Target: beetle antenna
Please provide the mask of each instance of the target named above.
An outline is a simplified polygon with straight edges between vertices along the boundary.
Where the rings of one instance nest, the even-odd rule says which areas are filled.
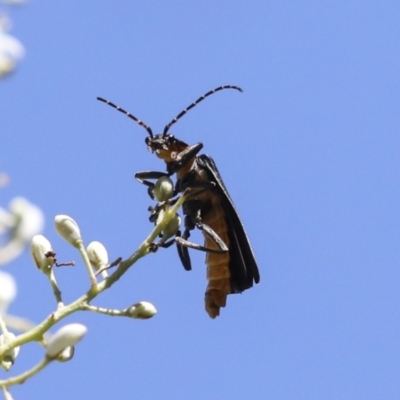
[[[206,98],[207,97],[221,90],[226,89],[234,89],[243,92],[243,91],[240,87],[231,85],[224,85],[226,86],[221,86],[211,90],[197,99],[196,101],[191,104],[185,109],[178,114],[170,123],[166,125],[163,132],[163,136],[166,136],[167,132],[168,132],[170,127],[175,123],[184,115],[191,109]]]
[[[119,111],[136,122],[141,126],[146,129],[146,130],[151,138],[153,137],[153,133],[150,127],[130,113],[123,109],[117,105],[111,102],[110,101],[100,97],[97,97],[97,101],[98,100],[105,103]]]

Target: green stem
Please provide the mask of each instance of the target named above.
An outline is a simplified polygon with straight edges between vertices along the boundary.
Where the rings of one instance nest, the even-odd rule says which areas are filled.
[[[83,243],[82,239],[77,243],[77,247],[83,260],[87,270],[92,287],[96,287],[97,285],[97,280],[92,268],[89,258],[83,244]]]
[[[50,283],[52,287],[53,292],[57,302],[57,307],[59,308],[64,306],[61,295],[61,291],[59,290],[58,286],[54,273],[53,268],[51,268],[49,273],[45,275],[47,275],[48,276]]]
[[[97,286],[103,290],[113,285],[137,260],[143,257],[149,253],[149,247],[163,230],[164,230],[172,219],[176,214],[179,208],[185,201],[186,197],[182,195],[173,207],[169,210],[165,212],[163,220],[159,223],[141,245],[138,250],[134,253],[127,259],[121,262],[118,267],[117,270],[104,281]]]
[[[29,370],[23,373],[12,378],[11,378],[4,380],[0,380],[0,387],[7,387],[18,384],[22,384],[23,383],[29,378],[37,373],[45,367],[52,361],[46,357],[40,362],[32,368]]]
[[[87,304],[81,308],[84,311],[90,311],[98,313],[105,314],[111,316],[126,316],[126,310],[111,309],[100,307],[95,306]]]
[[[9,392],[7,387],[3,387],[4,400],[13,400],[13,398],[10,392]]]
[[[115,272],[109,276],[106,280],[94,285],[82,296],[73,302],[58,309],[52,313],[44,320],[32,329],[18,336],[5,345],[0,351],[0,358],[13,348],[32,341],[41,341],[45,333],[54,325],[59,321],[69,315],[79,310],[86,310],[87,304],[99,294],[111,286],[139,259],[149,253],[149,247],[169,223],[185,200],[185,196],[181,196],[175,205],[169,211],[165,213],[163,220],[157,225],[135,253],[132,254],[128,259],[121,262]],[[84,252],[90,267],[90,263],[84,250]]]

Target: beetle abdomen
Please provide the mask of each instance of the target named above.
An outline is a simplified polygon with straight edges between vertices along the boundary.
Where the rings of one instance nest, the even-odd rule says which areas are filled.
[[[227,296],[231,292],[229,263],[230,257],[229,252],[223,253],[213,253],[209,252],[206,257],[207,273],[207,279],[209,282],[205,294],[205,307],[207,312],[212,319],[219,315],[219,311],[221,307],[225,307]],[[223,207],[219,204],[213,204],[213,206],[204,218],[204,222],[214,230],[229,248],[229,242],[228,229],[225,218],[225,213]],[[215,249],[220,249],[208,236],[205,235],[205,247]]]

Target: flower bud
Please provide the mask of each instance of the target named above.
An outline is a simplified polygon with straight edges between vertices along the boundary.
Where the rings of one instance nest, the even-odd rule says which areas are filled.
[[[173,196],[174,190],[174,186],[172,180],[167,176],[163,176],[157,180],[153,189],[153,193],[158,202],[162,202],[168,200]]]
[[[54,253],[52,249],[51,243],[42,235],[36,235],[32,238],[31,245],[31,249],[30,249],[32,257],[36,265],[42,272],[46,273],[50,272],[51,269],[55,261],[54,258]]]
[[[1,364],[3,368],[7,371],[10,369],[18,355],[19,354],[20,346],[17,346],[10,350],[4,354],[3,355],[0,361]],[[7,344],[16,337],[12,332],[8,332],[5,334],[0,335],[0,348]]]
[[[57,232],[61,237],[74,246],[77,247],[77,242],[81,241],[81,236],[79,227],[75,220],[70,217],[66,215],[57,215],[55,218],[55,227]]]
[[[10,202],[9,207],[10,211],[14,218],[14,225],[11,234],[12,240],[17,240],[23,243],[29,243],[33,236],[39,233],[43,230],[44,222],[44,215],[40,208],[33,204],[23,197],[16,197]]]
[[[4,21],[0,21],[0,77],[9,73],[13,71],[16,67],[19,61],[23,58],[25,51],[23,45],[14,37],[2,31],[7,29],[6,28]]]
[[[61,328],[49,339],[46,350],[46,356],[51,359],[55,359],[61,355],[67,348],[72,346],[81,340],[86,333],[87,329],[84,325],[77,323],[73,323],[64,326]]]
[[[108,264],[108,254],[106,249],[103,244],[97,241],[92,241],[87,247],[87,255],[88,253],[89,260],[93,268],[98,269],[102,267],[103,266]]]
[[[70,360],[73,358],[75,350],[74,346],[70,346],[66,348],[58,355],[59,356],[55,359],[60,362],[65,362]]]
[[[133,305],[128,309],[128,313],[130,317],[137,319],[148,319],[154,316],[157,312],[157,311],[154,305],[149,302],[143,301],[140,302]]]

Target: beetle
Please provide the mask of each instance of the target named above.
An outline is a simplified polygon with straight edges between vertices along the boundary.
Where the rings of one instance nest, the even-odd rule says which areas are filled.
[[[199,153],[203,146],[200,142],[193,145],[189,145],[168,132],[171,127],[175,123],[192,108],[209,96],[224,89],[232,89],[242,92],[241,87],[230,85],[224,85],[209,91],[192,103],[167,124],[161,134],[154,134],[149,126],[130,113],[106,99],[99,97],[97,99],[109,105],[132,119],[146,130],[148,134],[145,140],[148,149],[154,153],[166,163],[166,172],[150,171],[139,172],[135,174],[136,180],[148,186],[149,195],[154,198],[152,191],[155,185],[147,179],[156,179],[166,176],[176,175],[175,195],[190,190],[191,193],[182,205],[184,217],[184,231],[181,236],[179,230],[175,240],[181,262],[186,270],[191,270],[191,264],[188,247],[199,249],[207,252],[206,259],[208,284],[205,294],[205,308],[210,317],[214,318],[219,315],[221,307],[225,307],[228,293],[240,293],[252,287],[254,283],[259,283],[260,276],[255,257],[243,225],[237,211],[213,159],[208,155]],[[197,227],[203,232],[205,242],[204,246],[196,245],[187,241],[192,230]]]

